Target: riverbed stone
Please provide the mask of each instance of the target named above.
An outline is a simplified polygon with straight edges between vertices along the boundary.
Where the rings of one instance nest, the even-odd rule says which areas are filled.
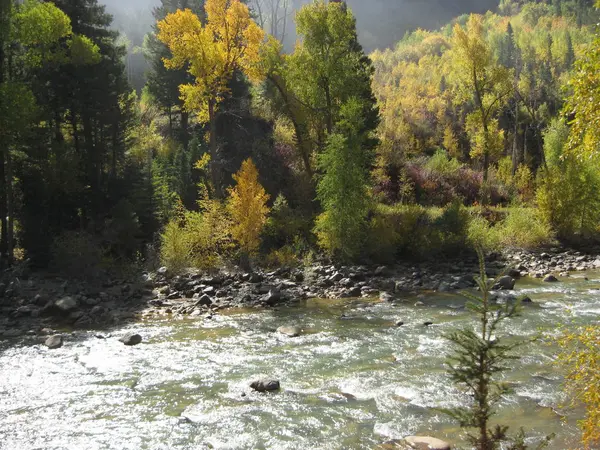
[[[137,334],[127,334],[118,340],[127,346],[134,346],[139,344],[143,341],[141,335]]]
[[[269,392],[276,391],[280,390],[280,382],[277,380],[268,380],[258,380],[251,383],[250,386],[253,389],[258,392]]]
[[[279,333],[285,335],[289,337],[296,337],[300,336],[301,332],[301,331],[300,327],[294,326],[282,326],[277,329],[278,334]]]
[[[211,297],[206,294],[203,294],[195,304],[195,306],[211,306],[213,303]]]
[[[55,349],[59,348],[63,346],[63,339],[62,335],[53,335],[47,337],[44,343],[44,345],[50,349]]]
[[[544,277],[543,281],[547,283],[555,283],[559,281],[555,276],[550,274],[545,277]]]
[[[73,297],[69,296],[65,296],[57,300],[54,305],[60,312],[65,313],[70,313],[78,307],[78,303]]]
[[[513,290],[515,286],[515,279],[510,276],[506,275],[500,277],[494,281],[494,285],[493,288],[495,290]]]
[[[436,438],[425,436],[409,436],[404,439],[413,449],[418,450],[451,450],[450,444],[442,440]]]

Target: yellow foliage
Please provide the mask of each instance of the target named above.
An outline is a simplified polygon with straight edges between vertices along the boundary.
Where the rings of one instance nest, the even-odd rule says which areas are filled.
[[[581,329],[576,332],[566,332],[559,341],[563,350],[559,358],[560,362],[568,369],[567,379],[567,387],[573,395],[574,402],[581,402],[586,408],[586,418],[580,422],[580,427],[583,433],[582,441],[586,449],[598,448],[600,444],[600,326],[591,326]]]
[[[195,80],[194,84],[188,84],[180,86],[181,97],[187,110],[197,112],[199,121],[208,122],[209,102],[218,103],[228,91],[227,84],[235,70],[241,70],[251,78],[259,78],[258,64],[260,59],[259,53],[264,34],[261,28],[252,20],[247,6],[237,0],[207,0],[205,6],[208,21],[204,26],[199,17],[189,9],[179,10],[169,15],[163,20],[158,22],[158,38],[168,46],[173,58],[164,60],[165,67],[169,69],[179,69],[186,67]]]
[[[239,243],[242,250],[249,254],[253,254],[258,250],[260,243],[260,236],[266,222],[269,211],[267,204],[269,196],[259,182],[258,177],[258,171],[250,158],[242,163],[240,171],[233,177],[237,184],[234,188],[230,189],[230,196],[228,204],[228,208],[233,221],[232,234],[235,240]]]

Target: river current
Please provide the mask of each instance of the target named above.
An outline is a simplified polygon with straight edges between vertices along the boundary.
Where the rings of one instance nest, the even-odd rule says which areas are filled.
[[[310,300],[300,306],[262,311],[232,311],[212,317],[181,320],[154,319],[117,329],[80,333],[66,338],[64,347],[53,351],[27,341],[0,342],[0,450],[37,450],[288,449],[372,449],[384,441],[413,434],[430,435],[464,446],[462,430],[438,409],[460,405],[464,398],[448,379],[444,365],[449,347],[442,335],[455,327],[474,326],[474,317],[464,307],[465,300],[460,295],[435,293],[402,297],[396,304],[363,300]],[[525,305],[522,316],[511,321],[499,333],[510,340],[540,338],[520,348],[520,359],[512,363],[512,370],[504,375],[515,391],[503,399],[497,419],[515,431],[523,425],[531,444],[549,433],[557,433],[549,449],[578,448],[577,420],[583,411],[565,408],[561,369],[555,365],[553,340],[562,327],[597,323],[600,312],[600,273],[578,274],[562,283],[550,284],[529,280],[517,283],[517,291],[529,295],[535,303]],[[281,380],[282,392],[267,394],[252,393],[248,384],[263,377]],[[145,341],[136,347],[126,347],[117,339],[129,332],[141,333]],[[301,326],[304,334],[293,339],[274,332],[281,325]]]

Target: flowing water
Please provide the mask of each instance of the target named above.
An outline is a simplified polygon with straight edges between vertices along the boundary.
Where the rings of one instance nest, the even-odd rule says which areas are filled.
[[[386,440],[413,434],[433,435],[461,445],[461,431],[436,408],[460,405],[461,395],[449,382],[443,366],[448,347],[441,334],[473,322],[473,316],[464,309],[464,300],[455,294],[433,294],[406,298],[398,304],[363,301],[312,300],[301,306],[273,311],[237,311],[206,319],[179,321],[155,320],[109,331],[104,340],[92,332],[67,339],[63,348],[51,351],[42,346],[16,342],[0,344],[0,448],[8,450],[201,449],[371,449]],[[600,274],[588,274],[590,281],[579,274],[565,283],[549,285],[530,281],[518,283],[518,290],[531,296],[535,303],[526,305],[523,314],[501,330],[509,339],[542,337],[521,349],[521,358],[505,376],[515,391],[503,400],[498,418],[515,429],[524,425],[531,440],[556,432],[551,449],[577,448],[576,420],[582,411],[562,410],[561,373],[554,363],[552,337],[559,333],[559,326],[597,323],[600,312]],[[260,376],[281,380],[282,392],[269,394],[252,393],[247,385]],[[135,347],[126,347],[116,339],[127,332],[140,332],[145,342]],[[300,325],[305,334],[293,339],[273,332],[280,325]],[[392,326],[397,319],[406,322],[401,328]],[[429,327],[422,326],[425,321],[435,322]]]

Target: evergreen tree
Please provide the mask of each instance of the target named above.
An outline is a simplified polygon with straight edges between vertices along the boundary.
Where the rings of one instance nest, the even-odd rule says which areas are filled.
[[[351,260],[360,254],[367,223],[367,217],[370,205],[370,170],[372,162],[372,153],[366,144],[370,137],[365,131],[364,105],[357,98],[351,98],[340,110],[340,121],[336,124],[335,131],[329,136],[326,149],[319,157],[319,169],[324,173],[317,186],[318,197],[325,211],[318,218],[315,230],[321,246],[332,256],[344,260]]]

